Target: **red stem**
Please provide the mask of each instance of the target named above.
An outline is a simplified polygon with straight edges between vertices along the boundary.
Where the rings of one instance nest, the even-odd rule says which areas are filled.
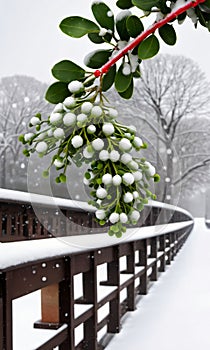
[[[164,18],[159,21],[154,23],[153,25],[143,32],[138,36],[130,43],[125,47],[118,52],[118,54],[111,59],[105,64],[102,66],[100,70],[96,70],[94,73],[95,76],[98,77],[108,72],[108,71],[111,67],[113,65],[129,51],[136,47],[138,45],[143,41],[146,37],[155,32],[155,30],[161,27],[181,14],[187,10],[193,7],[195,7],[199,4],[204,2],[207,0],[195,0],[185,4],[185,5],[170,13]]]

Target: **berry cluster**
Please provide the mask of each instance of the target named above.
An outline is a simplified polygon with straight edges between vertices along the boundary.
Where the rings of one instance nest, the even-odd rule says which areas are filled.
[[[149,182],[152,177],[157,182],[159,177],[151,164],[143,158],[137,157],[136,153],[147,146],[136,134],[136,128],[132,126],[125,126],[117,121],[118,113],[114,108],[110,107],[104,99],[97,101],[96,96],[88,93],[89,89],[80,81],[71,81],[68,86],[70,94],[63,102],[57,104],[48,118],[43,120],[39,113],[30,120],[29,126],[35,128],[35,132],[28,133],[20,136],[20,140],[28,147],[23,151],[27,156],[36,151],[41,157],[53,151],[55,154],[48,169],[44,171],[43,176],[48,177],[50,167],[54,165],[59,172],[55,182],[66,182],[66,169],[73,161],[78,167],[85,163],[89,165],[84,177],[84,185],[89,187],[91,199],[88,203],[96,207],[96,220],[102,225],[109,223],[109,234],[119,237],[125,232],[127,224],[136,224],[140,216],[140,212],[149,198],[156,198],[149,189]]]

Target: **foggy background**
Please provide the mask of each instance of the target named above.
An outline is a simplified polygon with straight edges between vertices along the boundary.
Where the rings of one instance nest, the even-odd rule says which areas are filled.
[[[47,192],[46,180],[41,175],[47,164],[46,159],[41,160],[37,157],[31,158],[28,169],[28,161],[22,154],[22,146],[17,139],[19,134],[27,132],[27,123],[33,115],[40,111],[48,115],[53,107],[46,103],[43,98],[48,85],[54,81],[50,71],[54,64],[64,59],[69,59],[83,66],[83,60],[86,54],[95,49],[95,45],[91,45],[88,38],[72,39],[61,32],[58,27],[61,20],[67,16],[78,15],[92,19],[90,7],[92,1],[84,0],[73,1],[61,0],[39,0],[35,1],[21,0],[17,2],[10,0],[1,0],[0,43],[1,56],[0,61],[0,112],[1,116],[0,137],[0,187],[27,190],[28,187],[33,192],[43,193]],[[180,172],[186,170],[186,166],[208,159],[210,149],[209,140],[210,121],[208,100],[205,105],[205,110],[201,117],[196,109],[190,113],[189,119],[183,118],[182,124],[179,124],[180,132],[190,128],[190,134],[192,148],[185,149],[183,145],[190,135],[177,139],[174,151],[177,155],[173,169]],[[208,86],[210,79],[210,51],[208,47],[210,38],[207,30],[200,27],[195,30],[189,18],[185,24],[180,26],[176,25],[177,43],[174,47],[170,47],[161,42],[161,48],[160,52],[164,55],[169,54],[176,57],[181,55],[192,60],[197,66],[198,70],[202,72]],[[209,162],[189,174],[174,190],[171,197],[165,200],[184,207],[192,212],[196,216],[202,216],[205,212],[205,192],[209,185],[210,173]],[[163,150],[163,143],[159,143],[159,149],[164,155],[157,155],[157,135],[142,122],[140,110],[143,102],[135,94],[134,98],[136,109],[132,110],[132,118],[128,113],[120,114],[124,123],[130,118],[129,123],[136,124],[141,135],[148,143],[147,157],[155,165],[161,167],[157,169],[160,173],[164,170],[168,146]],[[67,187],[63,185],[55,185],[53,179],[56,175],[52,172],[51,187],[53,195],[84,200],[88,197],[82,185],[83,169],[72,168]],[[167,183],[168,175],[162,174],[160,187],[156,189],[160,201],[163,197],[164,187]],[[158,121],[158,116],[148,112],[157,127],[164,127]],[[124,111],[123,102],[119,99],[117,108]],[[114,1],[105,1],[115,12]],[[203,91],[203,96],[208,98],[208,87]],[[186,69],[190,63],[186,61]]]

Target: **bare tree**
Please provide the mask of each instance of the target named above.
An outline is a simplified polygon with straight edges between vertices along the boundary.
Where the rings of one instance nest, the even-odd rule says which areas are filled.
[[[0,179],[1,187],[13,187],[13,183],[18,182],[18,176],[21,177],[26,178],[26,165],[27,161],[22,152],[23,148],[21,143],[18,140],[19,134],[27,132],[27,126],[31,117],[40,112],[49,112],[49,104],[44,101],[44,94],[46,90],[46,84],[42,83],[31,77],[23,76],[14,76],[10,77],[1,78],[0,85]]]
[[[153,156],[151,160],[156,166],[158,171],[161,175],[162,186],[158,186],[159,189],[158,198],[167,202],[171,202],[178,192],[178,187],[182,187],[185,192],[205,182],[209,170],[210,158],[210,148],[209,133],[210,119],[208,116],[208,112],[210,105],[210,86],[196,63],[190,59],[180,56],[161,55],[151,60],[145,61],[142,65],[141,79],[137,82],[135,94],[131,104],[129,101],[120,101],[119,108],[126,117],[131,119],[140,129],[142,135],[146,136],[154,146]]]

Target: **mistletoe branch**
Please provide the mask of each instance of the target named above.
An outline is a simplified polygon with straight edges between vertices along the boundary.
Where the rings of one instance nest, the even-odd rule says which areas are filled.
[[[141,211],[150,198],[157,198],[150,190],[150,180],[159,181],[159,176],[156,172],[155,167],[143,157],[133,157],[133,151],[142,151],[147,146],[137,134],[136,128],[131,125],[127,126],[117,122],[118,112],[109,103],[104,94],[114,84],[116,90],[122,98],[129,99],[132,95],[134,86],[134,78],[140,78],[140,60],[153,57],[159,51],[159,42],[155,35],[147,37],[186,11],[204,2],[205,0],[189,1],[179,8],[180,0],[175,1],[175,7],[172,11],[168,4],[174,7],[174,0],[168,1],[158,1],[158,12],[165,17],[157,21],[144,32],[140,18],[125,11],[115,18],[109,7],[102,1],[94,1],[92,5],[92,11],[97,23],[78,16],[72,16],[64,19],[60,24],[60,29],[70,37],[77,38],[87,35],[90,40],[96,44],[107,43],[111,45],[111,49],[94,51],[86,56],[85,65],[94,71],[86,71],[75,63],[68,60],[61,61],[54,65],[51,72],[57,81],[50,86],[46,93],[46,100],[56,105],[47,119],[39,113],[30,119],[29,126],[32,131],[20,136],[20,140],[26,147],[24,154],[29,157],[35,152],[42,157],[54,152],[50,165],[43,173],[43,177],[48,177],[50,168],[54,166],[59,173],[55,180],[58,183],[66,183],[66,170],[73,163],[80,167],[84,164],[88,164],[88,168],[84,175],[83,182],[89,189],[90,199],[89,204],[96,206],[96,221],[101,225],[109,223],[110,227],[108,233],[120,238],[126,230],[126,224],[138,224]],[[176,34],[173,26],[167,25],[159,34],[163,40],[170,45],[174,45],[176,41]],[[152,13],[157,1],[149,1],[146,6],[143,0],[139,5],[140,10],[148,10]],[[210,15],[205,13],[205,22],[200,23],[208,28],[210,21]],[[113,65],[122,58],[122,63],[119,68]],[[133,7],[133,0],[126,3],[127,8]],[[131,37],[136,38],[122,49],[122,45],[129,42]],[[117,49],[121,49],[113,58],[109,59]],[[201,21],[201,17],[198,12],[195,19]],[[137,54],[134,49],[140,44]],[[99,83],[94,81],[99,77]],[[114,32],[116,28],[117,37]]]
[[[100,70],[98,68],[93,74],[97,77],[102,76],[102,75],[107,73],[112,66],[120,59],[137,46],[145,39],[151,34],[153,33],[159,28],[163,26],[174,19],[178,16],[191,8],[193,8],[202,3],[206,1],[204,0],[192,0],[184,5],[168,14],[166,17],[153,24],[153,25],[143,32],[138,36],[130,43],[125,47],[118,52],[115,57],[111,58],[107,63],[102,66]]]

